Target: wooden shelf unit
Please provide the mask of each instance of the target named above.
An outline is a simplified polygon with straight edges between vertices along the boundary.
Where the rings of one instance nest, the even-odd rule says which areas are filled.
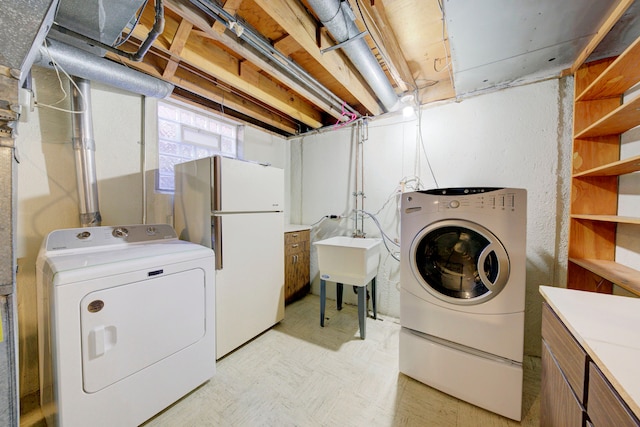
[[[571,182],[571,192],[568,281],[567,286],[571,288],[607,293],[612,293],[614,284],[640,296],[640,271],[615,263],[616,232],[618,224],[640,225],[640,217],[618,216],[618,176],[640,171],[640,155],[620,160],[620,134],[640,124],[640,95],[623,103],[623,94],[640,81],[640,37],[618,57],[588,63],[575,72],[573,171]]]

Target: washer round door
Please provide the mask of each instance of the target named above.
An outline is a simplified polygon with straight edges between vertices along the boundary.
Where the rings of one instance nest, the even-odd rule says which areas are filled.
[[[410,262],[414,275],[423,288],[436,298],[452,304],[471,305],[483,303],[498,295],[508,281],[510,267],[508,255],[503,245],[494,234],[480,225],[469,221],[459,220],[445,220],[431,224],[420,231],[414,239],[410,248]]]

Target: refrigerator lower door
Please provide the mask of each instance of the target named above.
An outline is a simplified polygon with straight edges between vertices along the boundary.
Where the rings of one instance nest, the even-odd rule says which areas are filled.
[[[263,213],[219,214],[218,237],[221,241],[222,255],[224,260],[222,269],[216,271],[216,350],[218,359],[258,335],[284,318],[284,225],[282,212]]]

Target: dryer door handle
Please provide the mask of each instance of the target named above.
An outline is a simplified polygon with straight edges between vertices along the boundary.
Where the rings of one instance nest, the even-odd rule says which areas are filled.
[[[101,325],[93,328],[90,333],[89,340],[90,343],[89,348],[89,358],[91,359],[103,356],[108,351],[114,346],[117,340],[116,326],[107,326]]]
[[[90,357],[93,358],[98,357],[103,355],[105,351],[105,330],[104,326],[98,326],[91,331],[91,346]]]

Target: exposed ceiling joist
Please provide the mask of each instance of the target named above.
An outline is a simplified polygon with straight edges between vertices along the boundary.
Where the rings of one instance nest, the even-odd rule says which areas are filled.
[[[351,120],[353,116],[383,114],[389,99],[407,91],[417,92],[419,104],[469,95],[486,89],[560,75],[565,68],[571,71],[581,65],[607,33],[624,34],[627,46],[635,38],[640,0],[541,0],[533,3],[527,0],[486,0],[482,3],[435,0],[351,0],[340,2],[338,20],[329,19],[336,2],[311,0],[164,0],[165,28],[141,62],[128,61],[117,56],[114,48],[105,44],[91,48],[98,16],[91,5],[99,4],[125,15],[115,2],[88,0],[82,22],[76,22],[74,0],[60,0],[68,16],[58,18],[78,32],[90,26],[90,33],[74,37],[87,51],[106,50],[109,58],[177,85],[175,95],[240,118],[244,117],[271,130],[289,135],[332,125],[337,121]],[[135,6],[121,19],[124,35],[131,31],[131,39],[121,48],[134,52],[145,39],[155,20],[155,2],[138,0],[145,8],[139,23],[130,30]],[[334,37],[348,44],[338,49],[323,50],[335,46]],[[362,55],[348,58],[354,45]],[[337,24],[351,27],[345,36]],[[373,77],[370,72],[379,65],[382,72]],[[629,23],[620,31],[621,20]],[[319,17],[323,19],[329,29],[320,24]],[[373,61],[358,61],[365,56]]]
[[[266,104],[271,105],[280,111],[312,128],[320,128],[322,124],[320,112],[315,109],[298,95],[275,81],[261,76],[255,67],[249,64],[241,65],[241,61],[225,49],[192,32],[190,37],[185,41],[180,56],[180,62],[184,62],[197,69],[204,70],[212,76]],[[153,47],[171,57],[174,53],[170,50],[178,32],[180,23],[173,14],[165,13],[165,29],[161,36],[154,42]],[[148,8],[133,32],[133,36],[142,41],[150,30],[153,19]]]
[[[355,0],[349,0],[353,10],[361,12],[365,26],[375,43],[376,47],[380,49],[383,58],[388,58],[389,60],[385,62],[391,76],[400,92],[405,92],[410,89],[413,90],[416,85],[404,55],[386,15],[385,9],[382,2],[359,2]]]
[[[334,44],[324,31],[318,31],[317,23],[300,3],[283,0],[254,0],[257,5],[266,13],[272,17],[311,57],[317,61],[319,66],[325,69],[371,113],[377,115],[383,112],[376,99],[358,73],[343,55],[337,50],[321,53],[321,49],[326,48]],[[316,41],[316,37],[319,33],[320,47]]]

